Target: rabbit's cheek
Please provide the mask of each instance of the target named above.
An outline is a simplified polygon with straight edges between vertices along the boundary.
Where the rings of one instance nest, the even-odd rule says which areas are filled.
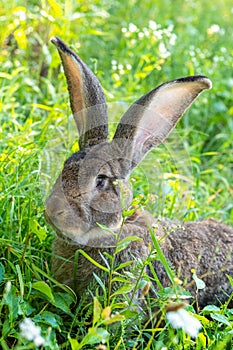
[[[111,191],[108,192],[102,191],[102,193],[99,193],[98,196],[95,196],[90,203],[90,209],[101,213],[114,214],[118,211],[120,211],[121,213],[119,196]]]
[[[90,228],[90,212],[88,207],[89,206],[85,207],[84,203],[80,204],[80,196],[76,197],[65,196],[64,192],[59,190],[56,188],[55,190],[46,201],[45,210],[45,214],[46,220],[54,227],[55,231],[67,237],[72,240],[77,241],[77,237],[88,231]]]
[[[71,208],[69,209],[71,210],[65,210],[56,212],[49,216],[47,212],[45,212],[46,220],[54,227],[55,231],[64,236],[65,236],[74,241],[77,241],[77,237],[81,236],[86,232],[89,230],[90,226],[88,219],[82,214],[75,213],[77,212]],[[80,240],[79,243],[83,243]]]

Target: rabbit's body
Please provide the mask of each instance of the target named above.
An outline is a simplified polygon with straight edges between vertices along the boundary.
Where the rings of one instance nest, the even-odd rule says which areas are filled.
[[[207,287],[199,292],[199,305],[226,300],[228,294],[233,291],[226,274],[232,275],[233,265],[233,228],[210,219],[198,222],[172,222],[166,219],[156,220],[152,215],[145,211],[138,210],[122,224],[122,205],[127,208],[133,198],[129,183],[129,177],[132,170],[151,148],[163,142],[188,107],[203,90],[211,87],[211,83],[206,77],[200,76],[183,78],[162,85],[148,93],[131,106],[121,119],[112,141],[108,142],[107,121],[107,108],[103,91],[96,77],[79,58],[57,37],[51,40],[59,50],[68,84],[72,111],[80,134],[79,139],[80,151],[72,155],[65,163],[61,174],[57,180],[49,197],[46,202],[45,213],[47,219],[55,229],[57,233],[54,243],[53,271],[58,280],[69,285],[81,296],[93,279],[93,272],[98,273],[98,268],[80,253],[76,262],[75,254],[80,248],[99,264],[103,265],[101,254],[105,252],[113,254],[116,243],[116,236],[98,226],[97,223],[104,225],[117,234],[122,228],[120,239],[130,236],[137,236],[142,240],[131,242],[129,246],[116,255],[116,265],[134,259],[146,259],[150,253],[152,242],[149,228],[155,226],[155,232],[165,256],[174,268],[177,274],[191,292],[195,294],[195,285],[192,279],[192,270],[195,269],[198,277],[203,278]],[[167,286],[171,283],[161,263],[154,259],[153,266],[163,286]]]
[[[168,220],[158,221],[154,220],[156,238],[159,240],[161,248],[167,260],[176,270],[177,276],[184,282],[184,286],[194,297],[196,292],[196,286],[192,276],[193,269],[197,275],[205,282],[206,288],[198,291],[198,301],[200,306],[204,306],[208,304],[215,304],[218,302],[224,302],[232,292],[232,288],[226,275],[232,274],[233,268],[232,249],[233,251],[233,229],[226,225],[211,219],[204,220],[199,222],[173,222]],[[82,254],[79,254],[77,266],[74,266],[75,262],[75,254],[79,248],[84,250],[89,256],[103,266],[103,260],[100,253],[106,252],[112,255],[115,248],[101,248],[78,245],[57,236],[54,242],[54,253],[53,268],[55,275],[59,281],[72,287],[79,296],[86,292],[89,285],[93,278],[93,271],[97,274],[99,269],[85,258]],[[142,241],[133,242],[124,250],[120,254],[116,255],[115,264],[117,265],[133,259],[146,259],[150,252],[151,236],[148,229],[148,216],[152,219],[147,211],[142,213],[137,213],[138,218],[132,222],[130,217],[125,223],[121,238],[128,236],[136,235],[142,239]],[[161,262],[154,260],[153,265],[163,287],[171,286],[171,282]],[[148,267],[147,275],[151,274]],[[224,248],[229,247],[229,252]]]

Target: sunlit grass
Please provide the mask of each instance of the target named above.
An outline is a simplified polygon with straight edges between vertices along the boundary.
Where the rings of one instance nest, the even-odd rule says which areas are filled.
[[[233,126],[232,91],[233,85],[232,68],[232,5],[230,1],[219,2],[203,1],[140,1],[116,2],[82,1],[77,3],[70,1],[29,2],[26,6],[17,0],[0,4],[0,41],[2,49],[0,53],[0,140],[1,153],[0,186],[1,190],[0,227],[0,288],[1,292],[0,311],[0,346],[4,349],[33,349],[36,345],[20,336],[19,323],[26,317],[30,318],[41,327],[41,334],[46,340],[44,349],[79,349],[86,343],[86,349],[96,349],[101,340],[106,340],[98,349],[231,349],[233,311],[224,305],[220,308],[208,306],[197,315],[203,327],[196,341],[180,330],[176,331],[163,322],[165,318],[164,302],[170,293],[163,291],[156,305],[160,312],[148,328],[135,311],[128,309],[116,299],[112,301],[111,310],[107,308],[101,278],[96,277],[96,285],[93,289],[93,303],[84,298],[78,303],[72,291],[56,282],[51,275],[51,251],[53,232],[43,217],[44,199],[66,156],[77,149],[77,141],[68,118],[70,114],[67,91],[58,56],[49,41],[51,36],[58,35],[73,47],[96,73],[103,85],[109,102],[120,102],[127,105],[151,89],[163,82],[191,74],[205,74],[213,81],[213,88],[202,96],[185,116],[166,144],[151,152],[143,164],[134,171],[132,178],[135,197],[155,215],[186,220],[193,220],[212,217],[229,224],[233,223],[232,189],[232,162]],[[107,320],[110,312],[115,315],[118,309],[125,318],[115,316],[112,323]],[[195,313],[191,305],[189,311]]]

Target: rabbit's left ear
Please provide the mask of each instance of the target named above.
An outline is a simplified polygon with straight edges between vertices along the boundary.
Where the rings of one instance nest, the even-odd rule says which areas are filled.
[[[79,132],[79,145],[80,149],[107,141],[108,133],[108,120],[106,99],[102,88],[97,78],[81,59],[61,40],[54,36],[51,41],[57,48],[60,55],[66,78],[69,92],[71,109]]]
[[[114,136],[113,143],[117,143],[118,147],[132,163],[132,167],[138,164],[152,147],[156,146],[164,141],[186,110],[203,90],[211,88],[211,82],[207,77],[201,76],[192,76],[184,78],[178,79],[161,85],[136,101],[126,112],[121,119]]]

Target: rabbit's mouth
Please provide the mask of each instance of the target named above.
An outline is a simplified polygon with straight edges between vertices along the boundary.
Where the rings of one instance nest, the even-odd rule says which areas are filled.
[[[120,222],[106,231],[98,226],[90,229],[86,231],[81,230],[81,228],[77,227],[60,227],[54,223],[54,218],[51,218],[45,209],[44,213],[46,220],[53,228],[58,236],[70,244],[80,246],[88,246],[98,248],[104,247],[107,248],[111,247],[115,247],[116,243],[116,234],[110,232],[112,231],[115,232],[119,231],[122,223]],[[56,214],[61,215],[65,213],[61,211]]]
[[[82,244],[83,238],[86,232],[90,229],[90,225],[86,217],[86,213],[81,212],[83,211],[78,212],[78,207],[75,212],[74,210],[65,199],[64,195],[61,191],[57,191],[59,192],[52,193],[46,201],[44,214],[47,222],[53,227],[57,234],[63,238],[67,238],[73,242]]]
[[[75,215],[69,206],[69,209],[60,207],[59,202],[60,197],[52,196],[47,199],[45,207],[44,215],[46,220],[53,228],[58,236],[65,240],[74,245],[78,245],[96,247],[110,247],[115,246],[116,237],[116,233],[119,231],[122,224],[122,220],[112,220],[112,224],[108,226],[108,230],[105,230],[97,225],[98,224],[92,225],[90,224],[90,220],[84,219],[80,219],[86,217],[85,213],[80,213],[80,215]],[[111,233],[112,230],[115,233]]]

